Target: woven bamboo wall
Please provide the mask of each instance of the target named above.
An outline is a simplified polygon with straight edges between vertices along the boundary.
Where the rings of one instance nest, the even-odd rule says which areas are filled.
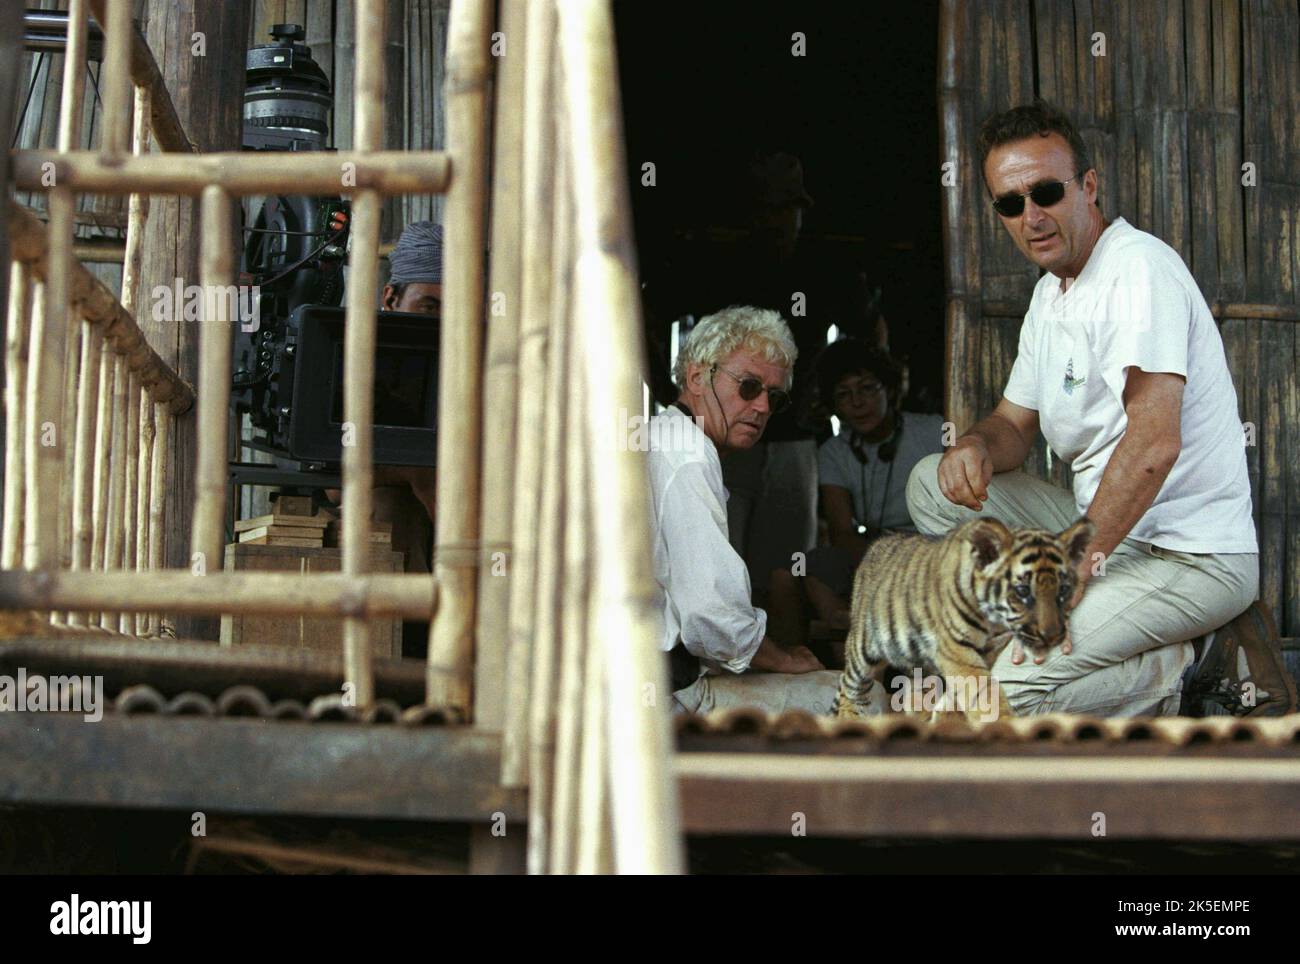
[[[1015,356],[1021,320],[1039,272],[1021,256],[987,204],[974,153],[975,137],[983,117],[1041,94],[1071,112],[1094,156],[1102,211],[1159,236],[1182,255],[1210,304],[1255,305],[1265,317],[1237,317],[1215,309],[1239,400],[1240,418],[1255,428],[1255,444],[1246,449],[1261,550],[1261,596],[1271,607],[1284,635],[1300,635],[1300,213],[1300,7],[1280,0],[948,0],[944,6],[939,79],[944,160],[955,160],[960,180],[945,203],[945,238],[949,297],[948,410],[961,429],[993,407],[1000,397]],[[1068,485],[1068,469],[1048,457],[1041,439],[1025,468],[1037,475]],[[1255,186],[1244,186],[1242,164],[1254,164]],[[1093,55],[1099,33],[1104,35],[1105,56]]]

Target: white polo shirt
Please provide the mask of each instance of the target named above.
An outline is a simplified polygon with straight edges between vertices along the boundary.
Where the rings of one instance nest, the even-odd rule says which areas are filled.
[[[1122,400],[1129,367],[1152,373],[1177,373],[1186,379],[1182,401],[1180,454],[1154,501],[1129,534],[1129,538],[1170,549],[1198,553],[1253,553],[1258,551],[1237,396],[1227,366],[1221,337],[1203,296],[1179,255],[1162,241],[1118,218],[1103,232],[1079,277],[1062,293],[1059,277],[1047,272],[1037,284],[1021,330],[1018,353],[1004,395],[1012,403],[1038,411],[1042,433],[1054,452],[1071,464],[1076,505],[1083,514],[1091,504],[1106,467],[1128,424]]]

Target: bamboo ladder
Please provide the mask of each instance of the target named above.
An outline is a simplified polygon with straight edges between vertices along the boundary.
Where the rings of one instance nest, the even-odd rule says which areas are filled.
[[[506,55],[491,58],[493,5],[487,0],[454,0],[448,27],[447,152],[385,152],[381,148],[383,0],[358,0],[354,150],[340,154],[151,154],[149,122],[161,114],[146,64],[132,57],[133,30],[125,4],[91,4],[106,19],[104,142],[101,151],[17,152],[13,164],[18,187],[50,192],[49,228],[15,210],[7,357],[10,376],[26,365],[27,392],[10,391],[6,414],[25,442],[5,457],[28,472],[24,499],[6,489],[0,607],[70,613],[75,625],[100,612],[99,630],[155,632],[157,612],[296,614],[345,619],[345,674],[361,707],[374,700],[367,619],[378,616],[432,619],[425,699],[502,736],[502,783],[529,787],[528,865],[531,872],[676,872],[682,863],[668,718],[669,687],[661,654],[650,566],[648,490],[640,455],[616,444],[618,413],[639,411],[642,385],[639,309],[609,0],[502,0],[500,30]],[[352,194],[354,232],[346,314],[344,414],[356,441],[344,449],[343,573],[308,575],[222,572],[226,424],[230,386],[231,328],[213,320],[203,327],[196,394],[147,346],[132,316],[147,195],[188,194],[202,198],[202,284],[225,287],[232,273],[232,198],[277,192]],[[388,194],[445,192],[447,216],[434,576],[370,574],[368,568],[379,211]],[[161,569],[161,476],[171,418],[197,405],[198,447],[192,571]],[[76,192],[132,195],[122,305],[71,257],[71,201]],[[76,426],[68,499],[41,499],[63,483],[62,449],[37,445],[48,399],[73,401],[53,421]],[[70,308],[79,316],[78,365],[61,340]],[[69,44],[67,96],[76,96],[81,57]],[[127,76],[135,66],[135,138],[130,150]],[[70,567],[59,567],[58,534],[67,517]],[[490,248],[491,313],[485,311],[483,254]],[[133,513],[123,496],[132,485],[150,509]],[[84,33],[85,2],[73,0],[74,33]],[[492,163],[491,244],[487,241],[488,163]],[[495,135],[489,152],[487,123],[495,99]]]

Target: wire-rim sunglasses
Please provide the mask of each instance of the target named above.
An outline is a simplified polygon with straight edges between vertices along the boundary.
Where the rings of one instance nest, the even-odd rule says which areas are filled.
[[[1031,197],[1037,207],[1044,208],[1054,206],[1062,200],[1065,194],[1065,186],[1078,178],[1083,172],[1079,172],[1068,180],[1048,182],[1037,185],[1027,194],[1007,193],[992,200],[992,206],[999,215],[1009,218],[1018,217],[1024,212],[1025,199]]]
[[[721,371],[739,383],[738,393],[744,401],[754,401],[763,391],[767,391],[770,410],[773,415],[785,410],[790,405],[790,394],[783,389],[766,387],[761,380],[753,376],[739,376],[716,364],[711,367],[713,371]]]

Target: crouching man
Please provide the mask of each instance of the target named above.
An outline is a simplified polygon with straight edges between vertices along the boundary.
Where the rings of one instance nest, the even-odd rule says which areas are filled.
[[[681,394],[674,406],[650,420],[648,465],[653,508],[653,563],[665,617],[661,648],[671,656],[675,711],[704,712],[747,705],[775,713],[790,709],[829,713],[835,697],[839,673],[826,670],[806,646],[784,646],[767,635],[767,613],[753,606],[747,566],[729,542],[721,458],[754,445],[761,437],[770,416],[788,404],[791,375],[797,352],[789,328],[775,311],[733,306],[702,319],[689,334],[676,362],[673,378]]]

